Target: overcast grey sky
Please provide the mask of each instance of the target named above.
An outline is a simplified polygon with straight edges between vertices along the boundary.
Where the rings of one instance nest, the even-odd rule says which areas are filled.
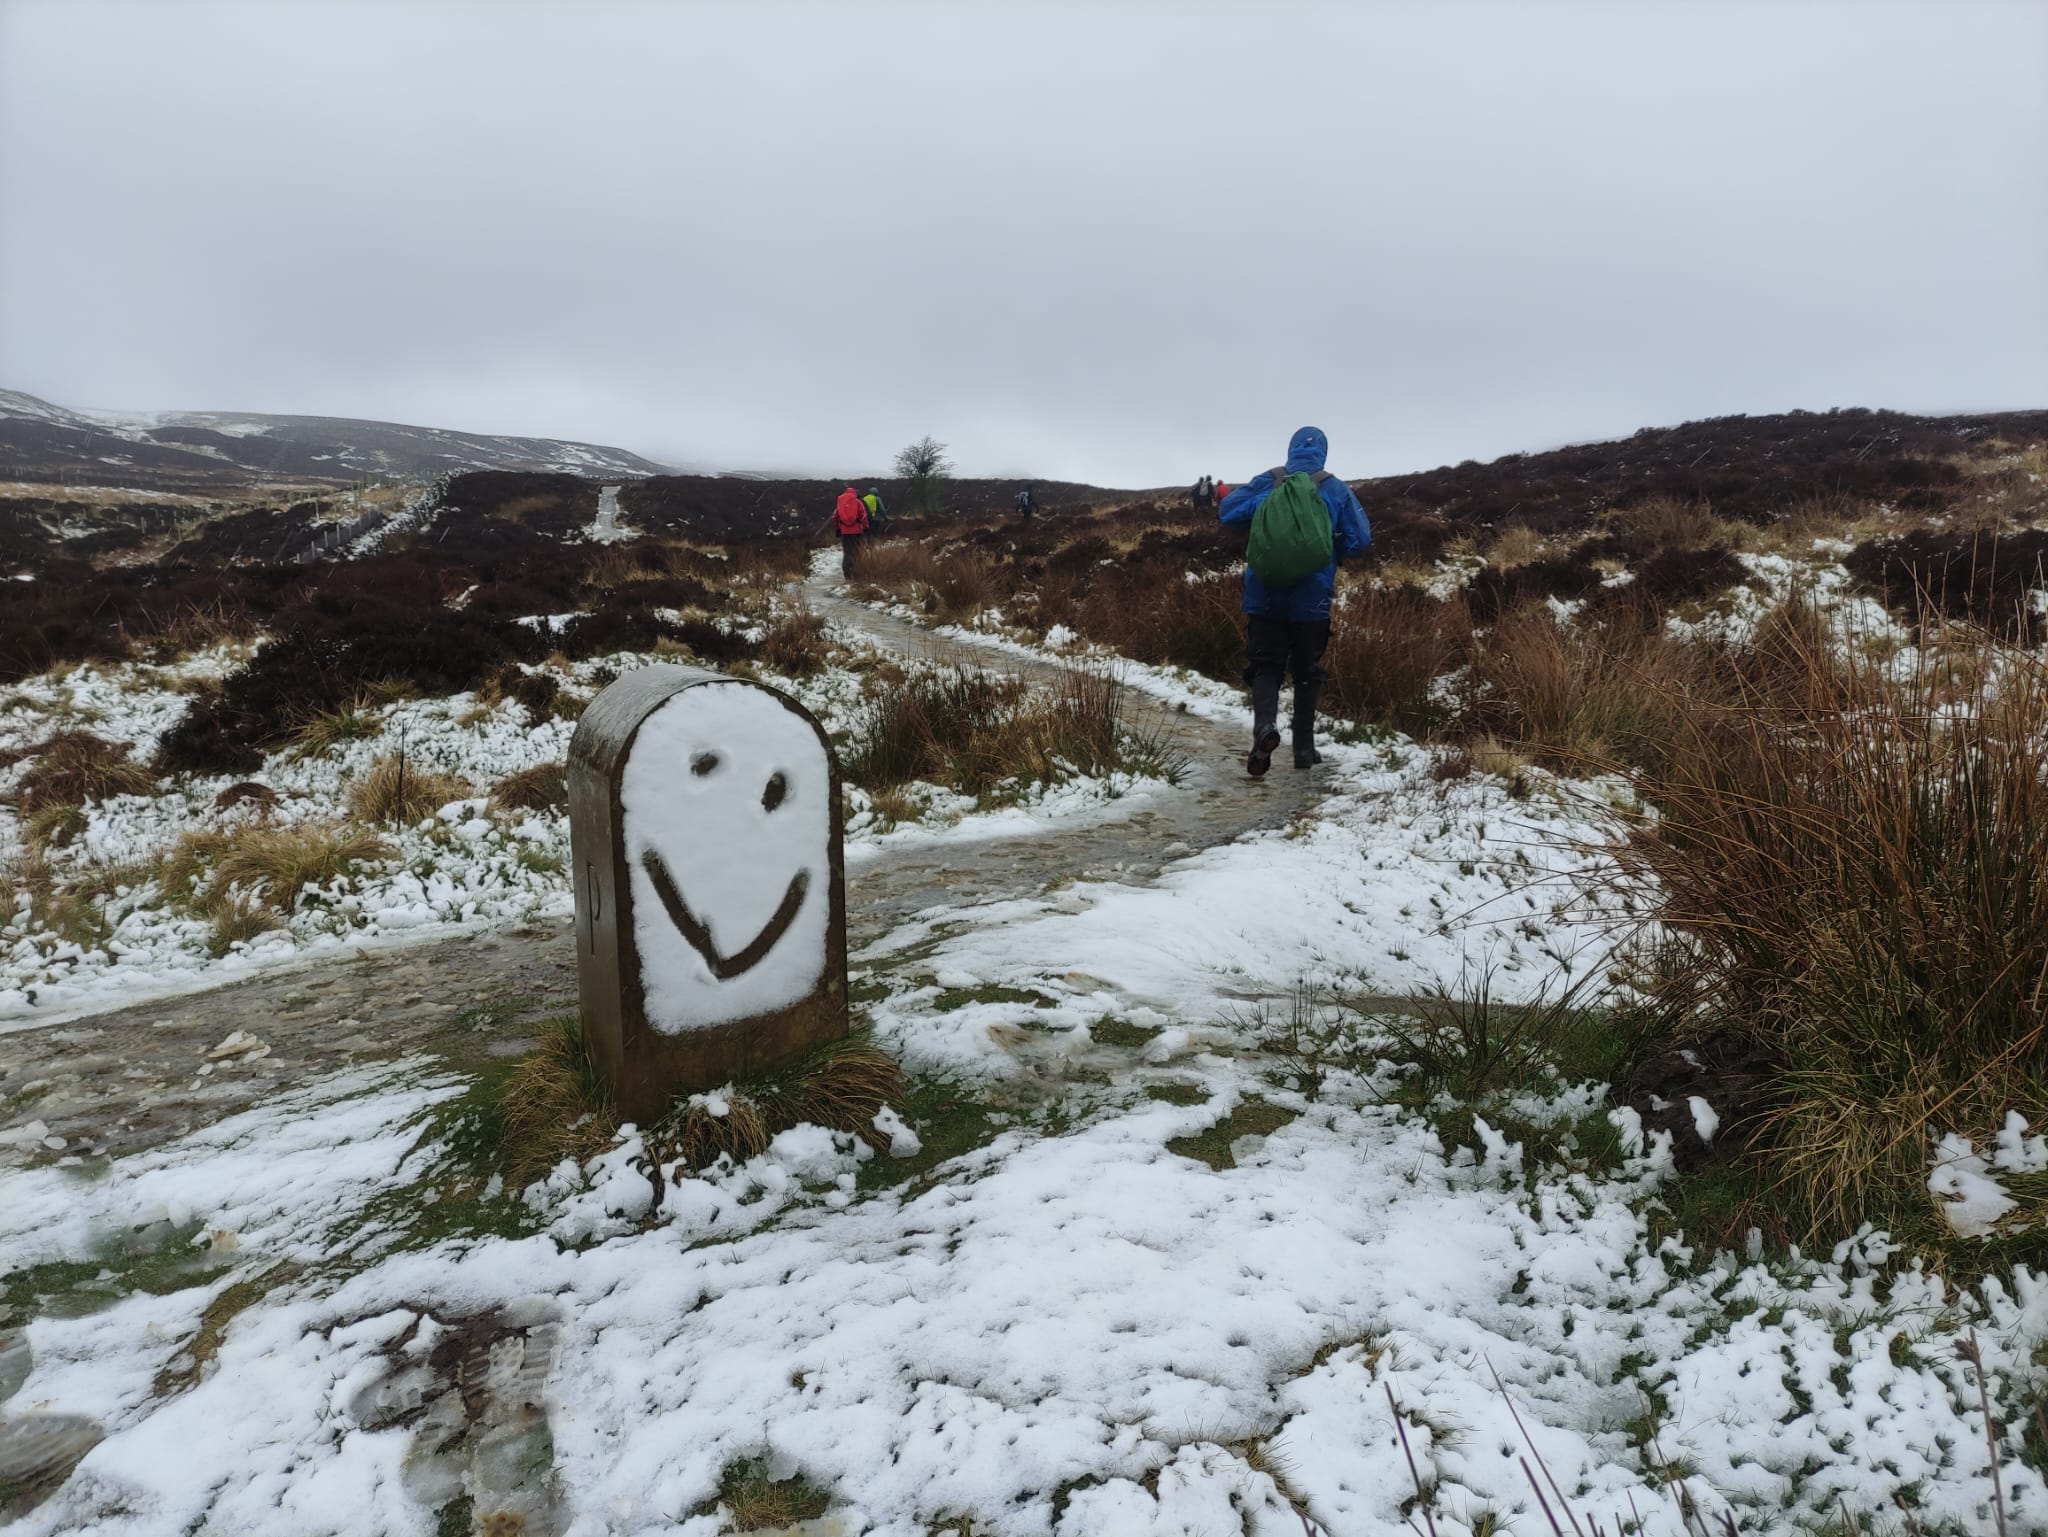
[[[1267,466],[1304,421],[1330,433],[1333,468],[1355,477],[1606,436],[1710,414],[1867,404],[1930,411],[2048,407],[2048,4],[1992,1],[1573,4],[733,4],[0,0],[0,383],[75,406],[296,411],[590,439],[709,467],[864,472],[924,432],[949,442],[963,470],[1154,486]]]

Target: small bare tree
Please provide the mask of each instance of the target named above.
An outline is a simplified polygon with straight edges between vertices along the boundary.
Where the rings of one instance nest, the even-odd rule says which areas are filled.
[[[929,515],[940,512],[945,483],[954,466],[946,456],[946,445],[927,435],[898,452],[895,462],[896,473],[907,483],[907,501],[911,509]]]

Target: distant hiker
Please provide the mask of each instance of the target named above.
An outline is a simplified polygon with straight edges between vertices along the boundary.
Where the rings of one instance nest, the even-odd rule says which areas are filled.
[[[1212,496],[1218,504],[1230,494],[1230,488],[1225,484],[1217,481],[1212,487]]]
[[[1035,510],[1035,501],[1032,489],[1028,485],[1018,492],[1014,500],[1014,505],[1022,520],[1029,521]]]
[[[1215,503],[1217,499],[1215,489],[1210,476],[1204,474],[1191,489],[1191,500],[1197,514],[1205,514]]]
[[[860,495],[849,484],[837,498],[834,516],[837,534],[842,546],[842,575],[850,580],[856,563],[858,542],[871,526],[870,512]]]
[[[1328,643],[1336,563],[1369,548],[1372,533],[1364,511],[1347,484],[1324,471],[1328,441],[1319,429],[1304,426],[1291,437],[1286,465],[1259,475],[1223,499],[1218,518],[1225,525],[1250,524],[1242,605],[1249,618],[1246,679],[1253,700],[1253,743],[1245,764],[1250,776],[1264,775],[1280,739],[1276,723],[1282,674],[1293,675],[1292,747],[1295,768],[1305,770],[1322,760],[1313,743],[1316,702],[1325,674],[1320,662]]]
[[[878,535],[886,529],[888,518],[885,505],[877,489],[872,485],[861,499],[869,514],[869,533]]]

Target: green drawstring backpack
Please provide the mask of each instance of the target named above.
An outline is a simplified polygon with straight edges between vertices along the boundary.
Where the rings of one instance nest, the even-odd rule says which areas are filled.
[[[1248,565],[1261,582],[1272,587],[1289,587],[1331,564],[1334,558],[1333,531],[1330,513],[1318,489],[1330,472],[1290,473],[1283,468],[1274,470],[1276,485],[1258,508],[1252,522],[1247,548]]]

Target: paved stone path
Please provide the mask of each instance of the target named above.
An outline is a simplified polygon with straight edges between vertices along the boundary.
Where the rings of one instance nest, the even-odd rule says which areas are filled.
[[[427,1050],[462,1068],[531,1048],[536,1022],[574,1010],[576,987],[570,923],[563,920],[431,943],[371,950],[206,991],[0,1035],[0,1134],[0,1169],[63,1156],[119,1156],[160,1143],[245,1108],[271,1092],[352,1063]],[[1133,724],[1158,730],[1187,760],[1181,784],[1167,794],[1110,806],[1073,825],[1016,838],[945,840],[883,855],[849,870],[849,938],[856,949],[920,912],[1037,894],[1055,883],[1083,879],[1150,880],[1173,861],[1260,828],[1285,825],[1320,797],[1310,777],[1280,765],[1261,782],[1243,776],[1240,732],[1131,692]],[[815,578],[803,593],[833,624],[859,630],[890,650],[1034,676],[1053,666],[987,646],[948,642],[854,601]],[[215,1055],[237,1032],[259,1044]],[[44,1126],[32,1139],[21,1134],[32,1120]]]

